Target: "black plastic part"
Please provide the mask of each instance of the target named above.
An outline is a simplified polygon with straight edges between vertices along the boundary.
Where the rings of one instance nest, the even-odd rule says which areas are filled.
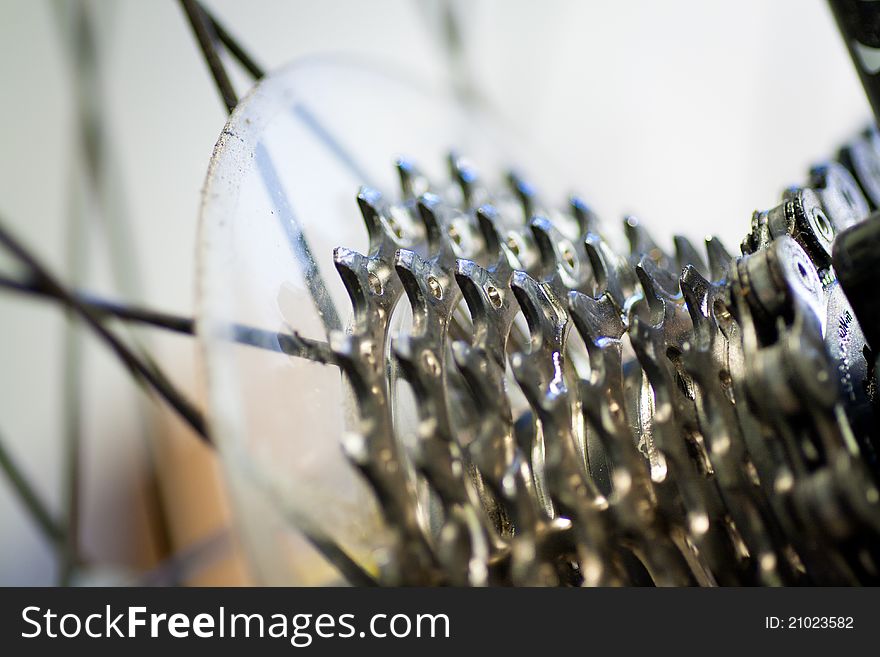
[[[869,346],[876,354],[880,348],[880,211],[873,214],[865,221],[838,234],[833,249],[832,262],[839,281],[855,313]]]
[[[829,0],[830,6],[854,63],[876,118],[880,121],[880,67],[876,63],[880,54],[880,3],[857,0]]]

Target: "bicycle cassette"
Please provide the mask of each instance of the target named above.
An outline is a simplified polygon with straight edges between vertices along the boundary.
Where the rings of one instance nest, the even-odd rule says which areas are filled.
[[[286,317],[275,348],[298,362],[294,385],[268,353],[253,367],[251,395],[261,399],[290,384],[283,403],[248,413],[231,393],[242,369],[208,355],[215,433],[239,487],[277,500],[275,528],[291,520],[318,546],[354,561],[350,581],[427,585],[639,585],[848,584],[877,582],[880,527],[874,362],[869,281],[864,274],[877,220],[867,216],[880,202],[878,135],[872,131],[854,138],[837,159],[812,169],[803,187],[787,189],[779,206],[755,215],[737,258],[714,236],[700,248],[678,235],[669,254],[633,216],[622,223],[629,249],[619,249],[583,199],[552,203],[522,175],[509,171],[501,185],[487,182],[461,153],[449,154],[445,174],[421,172],[414,159],[396,159],[399,192],[382,194],[370,183],[355,193],[368,238],[365,249],[353,249],[328,225],[313,222],[311,241],[296,220],[303,214],[343,212],[339,206],[296,207],[286,199],[271,149],[249,135],[272,121],[245,106],[217,149],[231,148],[236,155],[210,178],[205,198],[216,237],[249,256],[248,277],[288,259],[305,272],[294,291],[316,309],[309,317],[289,299],[289,283],[264,303],[246,292],[237,258],[210,257],[205,266],[219,277],[207,290],[201,332],[217,350],[231,321],[230,296],[265,324]],[[369,177],[317,121],[319,114],[297,100],[292,114],[347,167],[331,184],[354,191]],[[320,422],[333,427],[342,440],[310,446],[322,452],[264,448],[252,437],[264,432],[308,437]],[[232,231],[217,212],[259,195],[266,209]],[[257,171],[262,182],[224,193],[215,181],[243,169]],[[274,239],[257,244],[248,232],[271,215],[279,221]],[[438,134],[405,129],[413,149]],[[362,154],[391,163],[393,153],[378,154],[367,138]],[[292,92],[272,105],[278,116],[289,110]],[[285,142],[302,143],[302,134],[286,127]],[[245,523],[268,522],[261,514],[246,514]],[[337,301],[341,288],[347,293],[350,312]],[[323,160],[316,156],[308,164],[322,171]],[[389,98],[373,93],[377,108]]]

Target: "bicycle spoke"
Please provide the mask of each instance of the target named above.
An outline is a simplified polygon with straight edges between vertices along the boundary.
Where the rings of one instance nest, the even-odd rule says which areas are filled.
[[[0,467],[24,507],[48,541],[55,545],[61,544],[65,539],[66,533],[65,529],[53,516],[34,488],[27,479],[21,469],[14,461],[6,447],[2,436],[0,436]]]
[[[288,333],[276,332],[236,323],[228,325],[228,338],[236,343],[313,361],[322,364],[337,365],[336,356],[326,342],[304,337],[295,332]],[[195,335],[195,320],[191,318],[160,312],[98,298],[81,292],[71,292],[79,303],[100,317],[111,317],[124,321],[138,323],[190,336]],[[54,300],[64,304],[65,300],[56,296],[36,282],[27,282],[0,275],[0,287],[11,291]]]
[[[221,42],[229,52],[255,80],[261,79],[265,74],[264,70],[241,45],[203,4],[198,3],[201,10],[208,18],[217,36]]]
[[[221,97],[229,113],[233,111],[238,103],[238,98],[216,46],[218,39],[216,31],[198,3],[193,0],[181,0],[181,4],[186,14]]]
[[[194,429],[199,437],[209,444],[212,442],[208,434],[203,414],[175,388],[158,368],[140,358],[113,333],[102,324],[98,315],[88,307],[82,304],[32,254],[8,232],[0,219],[0,244],[4,245],[10,253],[29,269],[32,276],[55,297],[61,300],[93,330],[111,349],[128,368],[137,380],[149,385]]]

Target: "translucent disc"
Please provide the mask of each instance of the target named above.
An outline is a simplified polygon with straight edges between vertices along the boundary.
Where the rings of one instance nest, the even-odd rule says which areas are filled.
[[[240,104],[221,135],[211,161],[201,210],[199,268],[199,332],[208,391],[210,428],[220,450],[233,494],[238,521],[256,573],[267,583],[319,584],[339,581],[339,574],[303,537],[327,538],[370,573],[387,538],[369,486],[344,457],[340,444],[354,408],[338,367],[287,354],[285,335],[294,334],[324,343],[329,329],[348,329],[352,307],[331,259],[334,247],[342,246],[364,252],[368,239],[355,199],[360,185],[369,184],[391,200],[399,197],[395,158],[401,154],[414,160],[432,179],[447,179],[446,157],[451,148],[468,155],[491,179],[513,166],[526,169],[543,191],[560,199],[568,187],[545,166],[522,159],[497,118],[455,101],[443,84],[341,60],[309,60],[266,77]]]

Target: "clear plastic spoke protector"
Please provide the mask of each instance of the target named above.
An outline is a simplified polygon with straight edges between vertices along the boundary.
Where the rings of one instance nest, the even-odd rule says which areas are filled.
[[[368,237],[355,199],[361,184],[377,188],[389,201],[401,198],[395,158],[405,155],[434,181],[449,181],[447,155],[452,149],[468,157],[493,187],[511,167],[526,173],[546,197],[563,202],[569,189],[541,163],[521,157],[534,151],[517,148],[496,117],[456,102],[444,84],[342,60],[316,59],[292,65],[263,79],[235,110],[219,139],[210,164],[201,211],[198,284],[199,292],[198,325],[208,398],[210,431],[218,445],[232,493],[237,525],[256,577],[265,584],[341,584],[341,575],[313,546],[316,540],[336,544],[366,571],[375,574],[377,559],[388,539],[377,503],[363,477],[346,459],[340,441],[355,425],[355,405],[339,368],[286,354],[280,348],[278,334],[291,333],[326,342],[328,326],[350,327],[352,306],[334,266],[332,252],[338,245],[365,253]],[[397,306],[409,306],[404,296]]]

